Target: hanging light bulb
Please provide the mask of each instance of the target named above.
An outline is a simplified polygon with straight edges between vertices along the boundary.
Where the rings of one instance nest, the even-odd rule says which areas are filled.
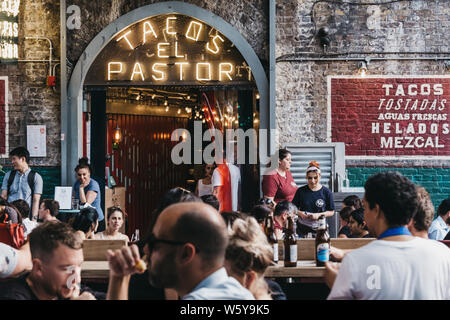
[[[367,64],[365,61],[361,61],[359,64],[359,68],[358,73],[361,77],[365,77],[367,74],[368,69]]]
[[[260,97],[259,93],[256,93],[256,99],[259,100],[260,98]]]
[[[181,109],[178,109],[177,114],[180,114],[181,113]]]
[[[164,103],[165,106],[169,105],[168,104],[168,100],[165,100]]]
[[[169,111],[169,107],[168,106],[165,108],[165,112],[168,112]]]
[[[115,129],[114,128],[113,137],[113,149],[117,149],[119,145],[119,144],[122,140],[122,135],[121,130],[117,125]]]

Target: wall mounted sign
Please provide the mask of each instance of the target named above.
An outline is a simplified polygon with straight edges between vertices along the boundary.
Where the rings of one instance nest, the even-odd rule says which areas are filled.
[[[130,26],[118,33],[104,48],[91,66],[85,81],[85,85],[131,85],[201,85],[252,84],[254,81],[251,70],[235,46],[222,34],[202,21],[180,14],[170,14],[151,17]]]
[[[9,133],[8,130],[8,121],[9,123],[8,116],[8,77],[0,77],[0,157],[4,158],[9,157],[8,148],[8,142],[7,138]]]
[[[328,81],[328,140],[335,142],[346,142],[346,156],[357,159],[410,157],[426,159],[433,158],[450,159],[450,76],[375,76],[371,77],[341,76],[329,76]]]
[[[27,148],[29,151],[31,157],[47,157],[46,150],[46,125],[27,125]]]
[[[0,3],[0,59],[2,63],[16,63],[18,59],[18,16],[19,12],[20,0],[2,0]]]

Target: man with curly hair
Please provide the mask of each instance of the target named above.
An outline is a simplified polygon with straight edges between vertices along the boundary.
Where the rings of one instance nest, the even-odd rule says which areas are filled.
[[[376,236],[377,240],[373,241],[367,245],[346,254],[339,269],[328,299],[412,300],[420,300],[435,299],[439,300],[450,299],[450,250],[444,245],[436,241],[432,241],[413,236],[408,230],[407,225],[415,215],[419,206],[417,189],[414,183],[397,172],[387,171],[372,175],[365,183],[365,193],[363,201],[364,211],[364,218],[370,233]],[[333,264],[328,263],[327,267]]]

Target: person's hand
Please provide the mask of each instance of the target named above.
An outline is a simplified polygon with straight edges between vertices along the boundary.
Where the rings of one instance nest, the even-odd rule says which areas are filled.
[[[339,263],[327,261],[326,263],[325,261],[325,273],[324,278],[325,282],[330,289],[332,288],[338,273],[340,266],[340,264]]]
[[[330,246],[330,259],[333,261],[337,262],[341,262],[345,255],[345,251],[332,246]]]
[[[80,187],[78,188],[83,189],[89,185],[89,182],[86,180],[82,181],[80,181]]]
[[[320,214],[318,213],[312,213],[314,214],[310,214],[309,217],[311,220],[318,220],[320,216]]]
[[[139,271],[136,267],[136,265],[140,259],[139,251],[137,245],[133,245],[129,246],[125,246],[120,249],[114,250],[115,251],[109,250],[107,252],[107,258],[109,262],[110,272],[111,275],[117,277],[124,277],[136,273],[142,273],[145,271]]]
[[[298,216],[302,219],[306,219],[309,217],[302,211],[298,211]]]

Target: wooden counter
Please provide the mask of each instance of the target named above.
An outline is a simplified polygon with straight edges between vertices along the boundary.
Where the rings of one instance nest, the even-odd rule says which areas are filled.
[[[325,267],[316,267],[315,262],[315,239],[302,239],[297,240],[298,246],[298,256],[301,260],[297,261],[297,267],[284,267],[282,259],[284,255],[283,242],[279,240],[279,259],[278,266],[272,266],[267,269],[265,275],[266,277],[277,278],[322,278],[325,273]],[[85,261],[81,267],[81,278],[86,280],[93,279],[108,279],[109,275],[109,268],[108,261]],[[374,240],[375,239],[337,239],[333,238],[331,241],[331,245],[341,249],[355,249],[365,245]]]
[[[274,266],[270,267],[266,270],[265,277],[275,277],[277,278],[282,277],[296,277],[294,278],[303,277],[312,277],[314,278],[323,277],[325,271],[324,267],[315,267],[315,261],[310,260],[306,261],[298,261],[298,267],[284,267],[282,261],[279,262],[278,266]],[[108,261],[85,261],[81,267],[81,277],[83,280],[96,279],[108,279],[109,275],[109,268]]]
[[[290,277],[295,278],[320,278],[324,276],[325,272],[325,267],[316,267],[315,260],[301,260],[297,262],[297,267],[284,267],[283,261],[279,261],[277,266],[272,266],[267,269],[265,273],[265,277],[273,278],[286,278]]]

